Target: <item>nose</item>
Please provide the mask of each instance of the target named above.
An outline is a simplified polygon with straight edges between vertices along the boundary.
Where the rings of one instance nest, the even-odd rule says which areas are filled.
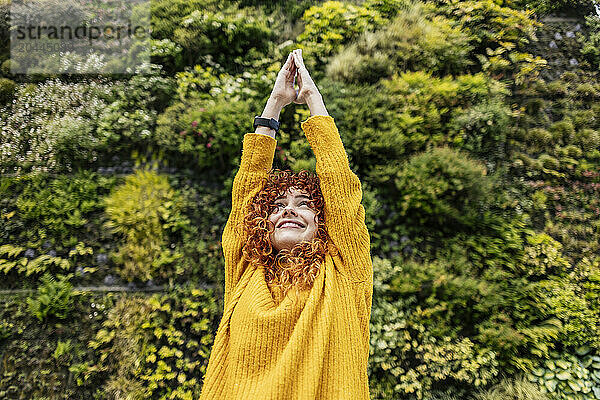
[[[284,208],[283,215],[284,216],[291,214],[297,216],[297,215],[296,211],[292,208],[288,206],[289,207]]]

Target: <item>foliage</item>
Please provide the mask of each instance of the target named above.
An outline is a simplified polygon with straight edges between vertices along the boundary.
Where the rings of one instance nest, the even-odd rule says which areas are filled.
[[[594,347],[600,346],[600,339],[598,328],[600,322],[596,311],[590,308],[585,299],[579,296],[577,285],[566,279],[553,278],[538,282],[536,286],[533,296],[537,303],[539,309],[545,318],[552,317],[556,317],[561,320],[563,328],[559,337],[559,341],[566,346],[576,347],[587,345]]]
[[[0,244],[0,270],[2,274],[2,287],[6,289],[11,288],[32,287],[36,285],[39,275],[47,271],[52,273],[68,271],[74,268],[92,273],[99,267],[90,265],[97,248],[104,247],[109,235],[101,226],[103,208],[100,197],[106,195],[117,182],[117,177],[105,177],[89,171],[83,171],[70,176],[52,176],[48,174],[30,174],[25,176],[3,177],[0,187]]]
[[[229,215],[231,198],[231,189],[227,190],[228,184],[223,187],[223,182],[201,181],[191,187],[187,184],[179,190],[185,199],[185,214],[190,220],[190,227],[182,235],[182,244],[181,251],[184,256],[177,261],[176,268],[184,272],[181,277],[186,280],[209,282],[215,284],[214,291],[217,301],[223,300],[224,264],[220,242],[223,228]]]
[[[397,209],[400,217],[404,220],[406,225],[423,229],[433,229],[439,232],[444,232],[450,227],[455,231],[476,227],[480,221],[480,214],[483,205],[490,202],[491,186],[491,181],[486,175],[485,167],[479,165],[473,160],[449,148],[435,148],[430,151],[412,157],[393,178],[394,185],[398,192],[398,198]]]
[[[348,82],[375,83],[380,79],[389,77],[394,73],[405,71],[427,70],[436,75],[455,74],[464,72],[471,63],[468,56],[473,47],[470,43],[472,38],[455,26],[453,22],[445,17],[433,14],[425,5],[418,3],[412,3],[404,9],[390,22],[375,32],[367,31],[360,35],[355,42],[347,46],[328,62],[327,72],[330,77]]]
[[[105,387],[107,394],[121,398],[152,398],[164,396],[175,399],[198,398],[201,387],[199,383],[206,370],[213,337],[212,332],[216,323],[216,304],[210,291],[188,285],[163,294],[156,294],[149,298],[129,297],[122,297],[109,312],[108,318],[89,345],[100,357],[97,364],[81,372],[92,376],[100,373],[107,375],[108,379]]]
[[[523,375],[520,375],[516,378],[512,379],[508,378],[504,378],[496,385],[486,390],[481,390],[473,396],[475,400],[550,400],[549,396],[542,391],[539,386],[528,381]]]
[[[197,64],[222,68],[226,71],[239,73],[252,65],[252,61],[262,58],[263,54],[270,52],[276,38],[275,32],[269,27],[275,23],[273,16],[266,15],[258,9],[252,8],[239,9],[235,6],[231,6],[218,11],[212,11],[203,7],[194,10],[183,18],[173,33],[173,41],[182,48],[181,57],[183,66],[191,66]]]
[[[425,71],[402,73],[373,86],[359,85],[344,86],[338,85],[327,86],[326,92],[343,92],[343,97],[333,96],[330,114],[342,116],[339,129],[345,144],[360,170],[367,175],[372,169],[379,168],[377,160],[385,160],[384,165],[388,166],[404,159],[415,153],[433,147],[448,145],[473,149],[475,155],[480,155],[488,149],[496,150],[486,156],[497,163],[504,146],[503,140],[509,125],[508,110],[496,102],[502,102],[507,92],[505,86],[480,74],[438,78]],[[484,124],[489,131],[482,132],[470,127],[465,116],[474,114],[483,121],[472,121],[477,126]],[[488,122],[490,116],[494,117],[491,126]]]
[[[130,147],[134,144],[148,140],[151,136],[151,132],[154,128],[157,114],[168,105],[174,93],[175,87],[174,79],[165,76],[158,65],[149,64],[138,68],[135,75],[128,80],[117,82],[113,88],[111,101],[98,117],[97,126],[97,135],[105,140],[112,153],[120,150],[121,146]]]
[[[585,17],[585,22],[590,33],[586,36],[580,34],[578,38],[582,46],[581,52],[588,60],[592,65],[597,67],[600,66],[600,16],[596,15],[589,15]]]
[[[0,119],[0,173],[19,173],[31,171],[40,172],[72,171],[73,166],[70,160],[92,162],[97,151],[104,143],[103,138],[95,136],[90,129],[80,129],[85,126],[84,122],[96,119],[107,105],[106,99],[110,94],[112,84],[105,79],[69,83],[54,79],[36,85],[30,84],[22,84],[17,87],[12,103],[0,109],[0,113],[7,117]],[[73,143],[84,143],[84,148],[74,148],[78,151],[73,154]]]
[[[217,8],[220,1],[212,0],[155,0],[150,3],[151,13],[152,37],[159,40],[172,38],[175,30],[178,28],[182,20],[193,11],[205,8],[209,9],[213,9]]]
[[[89,165],[103,158],[105,152],[113,155],[124,147],[148,138],[157,115],[170,101],[174,87],[171,79],[160,74],[160,66],[145,64],[135,70],[136,75],[129,80],[112,82],[107,77],[73,83],[62,81],[57,78],[36,85],[24,84],[17,86],[14,102],[4,107],[0,112],[7,114],[8,118],[0,120],[0,138],[4,145],[0,149],[0,173],[22,173],[31,170],[37,172],[69,172]]]
[[[543,277],[549,275],[565,275],[570,266],[568,262],[561,254],[562,245],[544,232],[539,234],[528,235],[525,250],[522,261],[521,266],[524,270],[523,272],[528,276]]]
[[[4,258],[0,258],[0,264],[1,272],[6,275],[15,271],[19,274],[25,274],[25,276],[29,276],[33,274],[45,273],[52,264],[64,270],[69,270],[71,266],[68,260],[59,257],[51,256],[46,254],[30,259],[26,256],[18,257],[21,253],[27,254],[26,249],[23,247],[6,244],[0,246],[0,254]]]
[[[10,102],[13,98],[13,94],[17,85],[14,81],[6,78],[0,78],[0,106]]]
[[[265,58],[260,60],[260,67],[264,70],[253,72],[249,71],[245,71],[240,75],[232,75],[220,72],[211,67],[204,68],[200,65],[195,65],[193,69],[177,73],[177,96],[180,101],[184,101],[201,98],[206,98],[206,95],[215,96],[223,95],[226,99],[235,101],[244,100],[256,102],[263,101],[265,97],[269,95],[272,89],[272,85],[276,78],[278,72],[282,66],[282,61],[273,62],[269,59]]]
[[[23,238],[35,246],[40,246],[43,241],[47,239],[65,246],[71,246],[77,243],[77,233],[83,234],[91,216],[102,209],[101,201],[98,196],[106,193],[114,183],[114,179],[102,177],[92,172],[83,171],[79,174],[74,176],[59,176],[55,178],[48,175],[33,175],[21,180],[20,187],[20,193],[15,203],[17,215],[27,226]]]
[[[374,297],[371,320],[371,342],[369,362],[369,371],[371,386],[371,396],[375,399],[396,399],[399,393],[404,395],[413,393],[420,400],[435,388],[451,386],[472,387],[484,386],[498,374],[495,352],[474,344],[468,337],[451,337],[434,331],[423,318],[427,318],[427,309],[421,308],[422,301],[413,296],[398,296],[395,284],[407,276],[402,267],[392,264],[389,260],[374,258]]]
[[[9,22],[11,1],[7,0],[2,0],[0,3],[0,64],[8,58],[10,50],[10,33],[9,28],[10,24]]]
[[[499,5],[497,1],[489,0],[481,1],[437,0],[440,12],[459,23],[459,29],[468,31],[473,39],[474,47],[472,55],[478,62],[481,69],[497,79],[506,79],[520,84],[538,77],[541,69],[545,68],[547,64],[546,60],[527,52],[527,44],[536,40],[535,29],[541,25],[532,18],[533,11],[516,10]]]
[[[493,99],[483,101],[455,115],[449,123],[452,136],[461,136],[463,144],[462,148],[481,159],[489,162],[494,166],[502,162],[506,157],[507,151],[508,133],[511,129],[511,125],[513,121],[513,114],[506,104],[497,99]]]
[[[552,352],[551,357],[534,369],[528,374],[528,379],[540,385],[542,391],[551,394],[554,399],[584,400],[600,398],[600,358],[596,351],[592,351],[589,347],[579,347],[573,352]]]
[[[581,15],[591,4],[583,0],[437,0],[423,3],[400,0],[259,2],[255,0],[215,1],[153,0],[151,55],[155,63],[141,66],[129,77],[95,78],[10,75],[7,45],[0,46],[0,85],[0,174],[0,192],[0,268],[3,288],[46,287],[46,294],[25,302],[12,294],[0,309],[0,336],[4,373],[0,380],[0,398],[197,398],[222,301],[223,262],[220,237],[230,209],[232,181],[239,163],[243,134],[250,131],[252,116],[260,113],[285,56],[292,48],[303,47],[306,63],[340,131],[353,170],[360,176],[372,249],[375,268],[369,368],[371,397],[414,400],[596,398],[599,381],[600,249],[600,86],[594,66],[598,66],[598,18],[588,17],[587,27],[560,30],[570,44],[548,51],[557,32],[552,24],[543,26],[534,19],[558,11]],[[44,280],[58,272],[116,272],[104,255],[110,254],[124,280],[205,281],[216,285],[210,293],[194,287],[149,298],[130,296],[113,308],[111,293],[94,305],[77,303],[66,312],[67,285]],[[274,165],[314,170],[315,158],[298,124],[311,114],[306,106],[291,106],[282,111]],[[110,193],[120,179],[76,170],[115,173],[114,163],[131,156],[130,166],[143,162],[140,153],[169,164],[169,177],[138,171]],[[7,5],[0,0],[0,37],[7,37]],[[65,66],[81,60],[80,73],[99,60],[64,56]],[[523,382],[516,372],[526,372],[532,382]],[[84,283],[100,284],[96,274]],[[554,78],[565,65],[572,70]]]
[[[14,324],[13,323],[2,320],[1,322],[0,320],[0,343],[4,342],[6,339],[10,338],[12,334],[12,330],[14,326]]]
[[[555,292],[545,295],[550,279],[529,282],[519,271],[524,269],[518,263],[511,265],[509,261],[518,259],[520,239],[512,232],[512,237],[498,240],[491,236],[483,237],[482,230],[479,241],[465,235],[435,243],[442,248],[431,258],[427,257],[424,262],[404,259],[398,261],[398,268],[386,288],[389,301],[413,299],[411,308],[417,322],[425,327],[425,331],[438,338],[445,337],[455,340],[466,337],[479,346],[483,346],[496,354],[495,358],[501,369],[510,374],[518,370],[528,371],[542,359],[560,342],[565,343],[568,337],[590,337],[590,332],[594,335],[594,317],[568,292]],[[535,249],[527,249],[520,254],[524,259]],[[385,315],[392,315],[396,306],[390,305]],[[541,258],[552,257],[552,251],[547,251]],[[511,248],[503,242],[513,242]],[[411,239],[404,248],[416,241]]]
[[[150,171],[138,170],[135,174],[128,176],[125,180],[124,184],[114,189],[109,196],[104,199],[108,219],[103,226],[126,239],[113,256],[114,260],[120,267],[118,271],[121,276],[128,281],[138,279],[145,281],[159,277],[163,279],[174,278],[170,266],[183,255],[178,249],[173,250],[167,247],[168,239],[174,239],[177,233],[187,228],[189,221],[182,213],[183,200],[170,185],[166,177]]]
[[[506,5],[513,8],[517,8],[534,10],[540,16],[549,14],[564,13],[568,13],[574,16],[582,16],[590,13],[594,11],[595,0],[505,0]]]
[[[313,6],[304,12],[302,19],[305,23],[304,30],[296,39],[299,48],[303,48],[303,58],[308,61],[306,65],[309,69],[314,68],[318,69],[325,64],[328,58],[340,50],[342,46],[354,40],[367,29],[373,30],[385,24],[385,20],[377,10],[338,1],[327,1],[317,6]]]
[[[96,389],[80,387],[76,386],[76,379],[70,373],[71,363],[76,364],[88,361],[93,357],[93,352],[86,349],[86,342],[96,330],[100,328],[103,313],[99,304],[94,309],[94,302],[82,301],[88,297],[88,293],[77,292],[77,301],[73,302],[73,307],[65,320],[49,316],[43,323],[30,313],[26,295],[16,294],[3,298],[0,310],[0,320],[10,321],[12,337],[2,343],[3,371],[0,381],[0,396],[10,398],[22,396],[29,399],[40,398],[42,394],[52,394],[53,398],[67,399],[72,398],[93,398]],[[100,387],[102,382],[95,380],[89,384]]]
[[[73,345],[71,344],[71,340],[67,339],[69,340],[63,341],[65,342],[59,340],[57,344],[56,348],[52,356],[57,362],[66,363],[72,358],[71,352],[73,349]]]
[[[58,274],[58,281],[51,274],[45,273],[41,279],[41,284],[38,288],[37,296],[33,298],[27,298],[27,303],[29,307],[29,312],[39,320],[43,321],[52,317],[60,319],[64,319],[68,318],[73,308],[73,303],[75,294],[69,281],[71,274],[64,276]]]
[[[515,122],[519,128],[511,132],[509,154],[514,154],[514,160],[508,173],[513,184],[524,179],[515,189],[521,192],[519,206],[529,213],[539,229],[543,229],[563,245],[565,254],[572,265],[576,265],[585,257],[591,258],[598,248],[596,234],[589,221],[595,219],[599,213],[597,197],[599,187],[595,164],[599,160],[596,147],[599,142],[600,120],[594,117],[599,110],[595,86],[597,73],[582,72],[578,73],[564,72],[560,79],[550,82],[539,81],[525,86],[517,92],[522,106],[515,114]],[[530,201],[533,195],[538,201]]]
[[[174,103],[158,118],[155,141],[163,148],[179,155],[179,162],[185,165],[194,162],[201,171],[209,168],[213,171],[222,173],[231,169],[233,160],[239,156],[244,131],[250,131],[244,127],[243,121],[251,115],[248,101],[228,101],[222,95],[212,98],[197,99]]]
[[[569,274],[578,287],[577,294],[585,299],[590,309],[596,311],[600,309],[600,260],[597,258],[591,260],[585,257],[573,268],[573,271]]]
[[[386,20],[390,20],[394,18],[398,13],[406,7],[409,2],[406,0],[367,0],[362,2],[362,6],[370,10],[376,11],[380,14],[382,18]]]

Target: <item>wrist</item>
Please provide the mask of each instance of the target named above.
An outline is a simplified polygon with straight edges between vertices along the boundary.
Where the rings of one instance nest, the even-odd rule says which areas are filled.
[[[261,115],[260,116],[264,118],[272,118],[279,121],[279,116],[281,111],[283,107],[282,103],[275,98],[274,97],[270,97]],[[255,133],[264,134],[275,138],[276,131],[266,126],[257,126],[255,132]]]
[[[266,103],[265,107],[261,116],[267,118],[274,118],[278,120],[280,113],[286,104],[281,100],[275,97],[270,96]]]
[[[312,95],[307,98],[307,104],[311,113],[311,116],[316,115],[329,115],[325,107],[322,97],[320,93]]]

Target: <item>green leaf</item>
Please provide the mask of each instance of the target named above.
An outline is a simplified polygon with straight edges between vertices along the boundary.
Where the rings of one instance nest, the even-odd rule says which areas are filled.
[[[568,384],[575,392],[581,391],[581,387],[576,381],[570,380],[569,379]]]
[[[556,374],[556,378],[557,378],[564,381],[565,380],[571,379],[572,377],[571,373],[568,371],[563,371],[561,372]]]
[[[544,375],[544,369],[542,368],[536,368],[531,371],[534,375],[539,377]]]
[[[548,391],[553,392],[555,391],[557,385],[557,381],[555,380],[548,380],[544,382],[545,386],[548,390]]]
[[[575,350],[577,354],[582,356],[583,355],[588,354],[591,349],[587,346],[581,346],[575,349]]]

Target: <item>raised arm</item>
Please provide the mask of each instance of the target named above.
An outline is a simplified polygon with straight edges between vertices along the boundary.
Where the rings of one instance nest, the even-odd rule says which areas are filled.
[[[225,261],[225,309],[229,303],[229,300],[234,288],[242,275],[247,264],[246,262],[240,262],[242,258],[242,249],[246,239],[242,224],[248,206],[254,197],[261,189],[262,180],[267,176],[272,167],[273,160],[276,147],[275,131],[267,127],[257,126],[255,133],[245,133],[243,140],[243,146],[240,167],[234,178],[232,190],[232,208],[222,235],[222,244]],[[292,102],[297,95],[293,85],[296,68],[290,53],[278,75],[273,90],[261,115],[265,118],[273,118],[277,120],[283,107]]]
[[[348,276],[351,281],[362,282],[371,280],[373,275],[372,260],[370,254],[370,237],[365,222],[365,210],[361,203],[362,197],[362,192],[360,180],[352,171],[337,128],[333,118],[328,115],[321,96],[307,71],[302,60],[300,51],[293,51],[294,59],[298,68],[298,79],[301,89],[295,102],[301,104],[305,101],[311,112],[311,117],[300,124],[315,155],[317,175],[319,176],[321,190],[325,200],[325,213],[328,234],[339,251],[343,263],[339,266],[340,272]]]

